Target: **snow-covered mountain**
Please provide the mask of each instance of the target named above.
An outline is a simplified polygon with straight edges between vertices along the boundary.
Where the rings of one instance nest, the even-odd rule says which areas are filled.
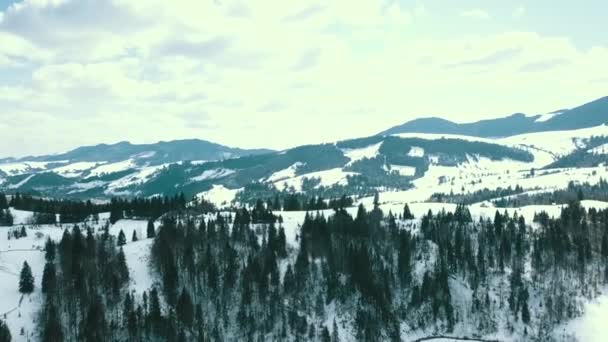
[[[598,182],[604,175],[605,147],[608,142],[608,126],[603,125],[586,129],[532,133],[494,139],[460,135],[403,133],[387,136],[376,136],[327,144],[305,146],[278,152],[271,152],[215,161],[164,159],[150,160],[152,153],[140,152],[125,159],[57,161],[26,160],[0,164],[0,190],[7,192],[30,192],[47,196],[82,198],[106,198],[123,195],[149,196],[184,192],[189,196],[201,193],[222,202],[231,202],[236,196],[243,200],[257,196],[271,196],[273,192],[297,192],[328,197],[350,194],[362,195],[380,189],[399,191],[419,191],[428,196],[435,192],[470,192],[482,189],[520,185],[526,189],[566,187],[569,180]],[[533,169],[548,169],[530,176]]]
[[[514,114],[507,117],[462,124],[456,123],[436,117],[416,119],[394,127],[380,133],[380,135],[388,135],[400,133],[424,133],[447,134],[457,134],[482,137],[506,137],[525,133],[538,132],[572,130],[593,127],[608,123],[608,97],[604,97],[572,109],[564,109],[545,114],[527,115],[520,113]]]

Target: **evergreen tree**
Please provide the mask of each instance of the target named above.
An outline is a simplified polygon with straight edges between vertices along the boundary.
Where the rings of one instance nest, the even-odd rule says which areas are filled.
[[[24,262],[23,265],[20,275],[19,287],[19,291],[24,294],[29,294],[33,292],[34,290],[34,278],[32,274],[32,270],[27,262]]]
[[[186,289],[184,288],[178,300],[176,308],[177,318],[178,316],[179,321],[187,327],[191,327],[193,323],[194,315],[194,309],[190,295]]]
[[[12,338],[9,328],[3,320],[0,320],[0,342],[11,342]]]
[[[57,277],[55,265],[51,262],[47,262],[44,268],[41,287],[42,292],[46,294],[54,292],[57,286]]]
[[[117,241],[117,244],[120,248],[120,246],[124,246],[126,243],[126,237],[122,229],[121,229],[119,233]]]
[[[41,337],[43,342],[56,342],[64,340],[64,335],[63,330],[57,310],[54,304],[50,303],[47,306],[45,316],[45,320]]]
[[[56,246],[54,242],[54,241],[49,238],[47,238],[47,240],[45,244],[45,260],[48,262],[52,262],[55,260],[56,252]]]
[[[406,220],[410,220],[414,219],[414,217],[410,210],[410,209],[408,205],[409,204],[405,204],[403,212],[403,219]]]
[[[153,220],[149,220],[147,226],[147,238],[154,238],[155,236],[155,229],[154,222]],[[203,219],[203,223],[204,225],[204,221]]]
[[[132,238],[132,242],[134,242],[138,241],[138,239],[137,234],[135,228],[133,231]]]

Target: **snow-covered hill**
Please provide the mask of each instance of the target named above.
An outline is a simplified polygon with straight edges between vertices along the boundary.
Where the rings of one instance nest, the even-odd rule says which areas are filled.
[[[72,225],[45,225],[35,226],[26,224],[33,213],[11,209],[19,226],[0,228],[0,288],[4,294],[0,302],[0,310],[11,331],[15,341],[26,341],[34,337],[38,313],[42,304],[42,295],[40,291],[43,267],[45,262],[43,248],[47,238],[57,241],[61,239],[64,229],[71,229]],[[153,286],[160,286],[160,280],[151,267],[149,262],[152,239],[144,239],[147,221],[129,220],[120,220],[110,227],[110,234],[117,237],[122,230],[129,238],[135,231],[140,240],[133,242],[129,240],[123,248],[129,269],[130,276],[129,289],[139,295]],[[599,318],[608,308],[608,289],[601,288],[602,294],[594,300],[586,302],[584,315],[561,325],[555,331],[555,336],[575,336],[582,341],[601,341],[608,331]],[[299,246],[298,235],[306,213],[301,210],[296,212],[278,212],[282,217],[287,242],[291,249]],[[441,203],[411,203],[410,208],[416,219],[399,223],[414,230],[420,225],[420,218],[430,210],[434,212],[447,211],[454,211],[456,205]],[[449,281],[456,311],[466,312],[471,304],[471,291],[463,281],[455,278]],[[410,196],[404,193],[380,193],[380,208],[386,213],[390,212],[397,213],[403,209],[403,205],[409,202]],[[549,206],[533,206],[507,209],[510,216],[517,213],[523,216],[527,222],[532,222],[535,214],[543,211],[554,217],[560,216],[562,205],[551,205]],[[36,287],[33,294],[22,296],[18,291],[18,275],[24,260],[32,267]],[[492,219],[496,209],[473,204],[470,209],[474,221],[481,219]],[[471,327],[466,326],[466,317],[461,317],[463,324],[456,327],[453,336],[471,336]],[[351,327],[347,325],[339,329],[343,341],[355,341]],[[101,213],[99,222],[86,222],[99,233],[110,215]],[[20,229],[22,222],[28,235],[18,239],[8,238],[10,230]],[[608,207],[608,202],[583,201],[582,205],[587,208],[604,209]],[[509,330],[499,330],[494,337],[504,341],[514,340]],[[364,198],[359,201],[371,210],[373,198]],[[428,336],[423,330],[407,337],[411,339]],[[424,271],[425,261],[421,261],[419,273],[421,278]],[[356,215],[357,207],[346,209],[352,216]],[[338,313],[333,313],[328,316],[329,326]],[[327,217],[332,214],[332,210],[320,212]]]

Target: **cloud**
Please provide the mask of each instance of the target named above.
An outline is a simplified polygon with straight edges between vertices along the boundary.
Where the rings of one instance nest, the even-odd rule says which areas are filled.
[[[289,15],[284,18],[284,20],[288,22],[292,21],[296,21],[305,20],[310,18],[322,12],[325,8],[319,4],[313,4],[311,6],[301,10],[296,13]]]
[[[302,53],[298,60],[292,68],[293,70],[298,71],[304,70],[312,67],[316,65],[319,61],[322,51],[320,48],[312,48]]]
[[[451,68],[473,66],[485,66],[497,64],[510,60],[522,53],[523,49],[514,47],[500,50],[494,52],[489,55],[485,56],[479,58],[446,65],[446,67]]]
[[[125,140],[140,142],[200,137],[233,146],[278,148],[369,135],[422,114],[436,113],[456,121],[466,112],[468,121],[516,111],[542,112],[581,103],[605,92],[607,49],[600,46],[582,51],[569,39],[528,32],[498,32],[440,35],[425,28],[437,24],[433,11],[400,3],[363,0],[354,7],[350,1],[247,2],[236,0],[194,2],[187,0],[163,1],[93,0],[25,0],[4,12],[0,29],[0,116],[12,129],[2,129],[4,140],[20,143],[0,144],[0,156],[56,152],[84,144]],[[554,79],[569,79],[569,83],[538,94],[537,89],[551,87]],[[559,65],[556,56],[570,63]]]
[[[477,8],[475,9],[465,10],[460,13],[460,15],[464,17],[477,19],[486,20],[491,18],[490,14],[482,9]]]
[[[552,59],[541,61],[526,64],[519,68],[519,72],[536,72],[547,71],[555,68],[560,66],[569,65],[569,60],[561,59]]]
[[[526,13],[526,7],[522,6],[518,6],[513,12],[513,17],[517,19],[522,18]]]

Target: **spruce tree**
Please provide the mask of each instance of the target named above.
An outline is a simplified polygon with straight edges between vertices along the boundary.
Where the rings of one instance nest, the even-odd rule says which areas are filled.
[[[132,238],[132,242],[134,242],[138,241],[138,239],[137,235],[136,230],[133,230]]]
[[[41,337],[43,342],[55,342],[64,340],[64,335],[58,313],[56,308],[54,304],[49,303],[46,310],[46,314],[45,321]]]
[[[121,229],[118,236],[117,245],[120,246],[124,246],[126,243],[126,237],[122,229]]]
[[[29,294],[33,292],[34,290],[34,278],[32,274],[32,271],[28,263],[24,262],[20,275],[19,287],[19,291],[24,294]]]
[[[186,289],[184,288],[178,300],[176,310],[179,321],[187,327],[191,327],[193,323],[194,315],[194,309],[190,295]]]
[[[414,219],[414,217],[409,208],[408,204],[405,204],[404,206],[403,215],[403,219],[405,220],[409,220]]]
[[[155,229],[154,222],[153,220],[149,220],[147,226],[147,238],[154,238],[155,236]],[[204,219],[202,224],[204,225]]]
[[[9,328],[3,320],[0,320],[0,342],[11,342],[12,338]]]
[[[56,289],[57,283],[57,277],[55,265],[51,262],[47,262],[44,269],[43,274],[41,288],[42,292],[46,294],[51,293]]]

